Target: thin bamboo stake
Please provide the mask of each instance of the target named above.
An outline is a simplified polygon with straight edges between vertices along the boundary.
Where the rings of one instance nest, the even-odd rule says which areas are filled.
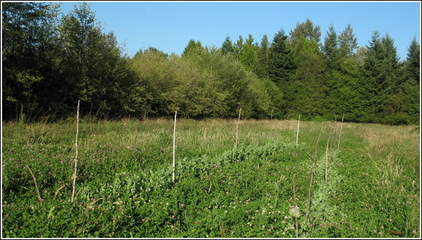
[[[295,217],[295,226],[296,232],[295,230],[296,234],[296,238],[299,238],[299,232],[298,219],[299,218]]]
[[[239,124],[241,116],[241,108],[239,109],[239,113],[238,120],[236,126],[236,137],[235,148],[237,148],[239,140]]]
[[[296,141],[296,146],[298,146],[299,139],[299,135],[300,123],[300,115],[299,113],[298,124],[297,130]]]
[[[292,180],[292,187],[293,199],[295,207],[297,205],[296,192],[295,179],[295,175],[297,174],[294,174]]]
[[[80,104],[80,100],[78,100],[77,110],[76,125],[76,130],[75,149],[75,153],[74,168],[74,172],[72,176],[73,183],[72,188],[72,195],[71,202],[73,202],[74,201],[76,184],[77,174],[78,155],[78,142],[79,124],[79,114]]]
[[[30,168],[28,164],[26,164],[26,166],[28,169],[34,181],[35,189],[36,190],[39,201],[43,201],[42,200],[39,190],[36,178]]]
[[[273,107],[271,112],[270,119],[271,121],[273,116],[274,107]]]
[[[343,112],[341,127],[340,126],[339,138],[338,143],[337,150],[339,150],[340,146],[341,137],[343,125],[344,119],[344,114]]]
[[[177,115],[177,111],[175,111],[174,122],[173,140],[173,157],[172,174],[172,181],[174,184],[175,180],[175,176],[176,160],[176,127]]]

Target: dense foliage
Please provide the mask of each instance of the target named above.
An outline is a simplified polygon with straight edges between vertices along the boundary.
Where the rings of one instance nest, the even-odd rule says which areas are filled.
[[[60,4],[37,2],[2,2],[3,96],[2,115],[4,120],[36,121],[40,120],[53,121],[73,117],[77,101],[81,100],[81,114],[98,119],[128,117],[151,117],[168,116],[178,109],[180,116],[192,118],[217,117],[235,117],[241,108],[245,117],[261,119],[268,118],[288,119],[297,118],[300,113],[303,119],[332,119],[336,116],[343,116],[345,121],[393,124],[410,124],[419,122],[420,54],[420,44],[414,39],[410,44],[406,60],[400,61],[391,36],[381,36],[375,31],[367,46],[359,47],[351,24],[339,33],[331,25],[322,43],[320,28],[308,19],[287,34],[281,28],[270,41],[265,34],[258,45],[252,34],[233,42],[228,35],[222,43],[222,48],[202,46],[201,42],[192,40],[188,43],[182,55],[168,54],[152,47],[139,51],[133,58],[124,55],[113,33],[105,33],[88,4],[81,3],[65,16],[60,16]]]

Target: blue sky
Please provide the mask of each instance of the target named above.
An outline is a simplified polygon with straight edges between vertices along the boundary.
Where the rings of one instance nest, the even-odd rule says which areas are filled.
[[[347,24],[351,24],[358,41],[359,46],[367,46],[375,29],[383,36],[388,35],[394,39],[398,54],[402,60],[406,59],[408,46],[414,37],[420,44],[420,3],[416,1],[376,2],[278,2],[271,1],[239,2],[154,2],[118,1],[120,2],[89,2],[91,8],[95,13],[97,21],[101,23],[106,32],[114,31],[120,45],[124,48],[126,53],[132,56],[139,50],[154,47],[166,53],[174,53],[180,55],[191,39],[201,42],[203,46],[220,46],[228,35],[234,43],[241,34],[244,39],[251,33],[256,42],[260,42],[265,33],[271,42],[275,34],[281,29],[288,33],[295,28],[298,23],[302,23],[308,19],[321,28],[321,39],[322,43],[330,24],[333,24],[338,33],[344,30]],[[65,14],[78,2],[62,2],[63,13]]]

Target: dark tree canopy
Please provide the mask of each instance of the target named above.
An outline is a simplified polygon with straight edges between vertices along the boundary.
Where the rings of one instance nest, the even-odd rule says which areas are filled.
[[[269,60],[269,73],[270,77],[275,83],[279,83],[282,81],[288,81],[289,77],[294,69],[294,64],[292,56],[292,52],[287,39],[288,38],[285,34],[282,28],[274,37],[270,47]]]

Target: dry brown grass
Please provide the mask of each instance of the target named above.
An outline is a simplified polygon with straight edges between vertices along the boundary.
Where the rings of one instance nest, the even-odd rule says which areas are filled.
[[[363,124],[361,125],[355,125],[355,131],[364,138],[366,145],[364,150],[377,171],[378,175],[376,182],[379,187],[386,189],[394,189],[394,191],[402,188],[406,183],[409,187],[409,183],[415,188],[415,182],[407,182],[410,181],[406,176],[411,173],[418,174],[420,170],[420,163],[416,160],[420,158],[420,132],[415,130],[415,126],[389,126],[374,124]]]
[[[415,126],[389,126],[374,124],[373,125],[365,124],[357,127],[360,135],[368,142],[367,151],[373,155],[377,155],[388,156],[390,152],[394,149],[400,148],[406,151],[400,151],[408,154],[415,154],[419,155],[420,147],[420,135],[419,131],[413,131],[415,128]]]
[[[276,130],[289,130],[296,131],[297,129],[297,125],[298,121],[296,120],[249,120],[250,123],[261,124],[267,127],[268,128]]]

